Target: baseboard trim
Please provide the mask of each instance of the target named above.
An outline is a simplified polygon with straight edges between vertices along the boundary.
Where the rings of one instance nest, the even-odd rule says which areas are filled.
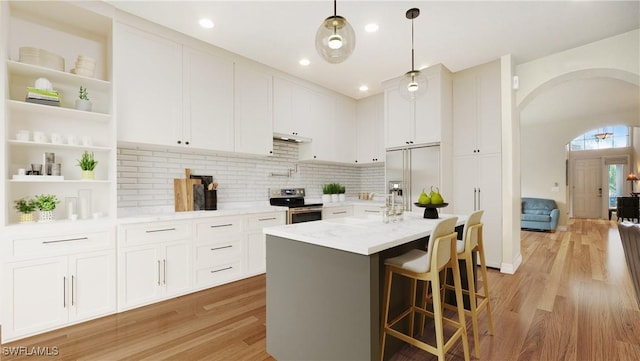
[[[504,261],[501,265],[500,272],[502,273],[511,274],[515,274],[515,273],[521,264],[522,262],[522,258],[521,254],[518,254],[516,258],[513,261],[513,263],[504,263]]]

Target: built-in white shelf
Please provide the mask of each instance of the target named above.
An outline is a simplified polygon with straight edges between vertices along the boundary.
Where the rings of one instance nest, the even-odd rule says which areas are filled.
[[[46,78],[53,83],[76,83],[80,82],[86,85],[87,88],[91,88],[97,91],[107,91],[111,88],[111,83],[107,81],[95,78],[82,76],[32,64],[29,64],[11,60],[6,60],[8,72],[13,75],[24,76],[29,77],[34,76]]]
[[[67,149],[74,150],[72,149],[83,150],[98,152],[108,152],[113,149],[109,147],[98,146],[92,145],[93,146],[79,145],[74,145],[58,143],[53,143],[47,142],[47,143],[31,141],[11,140],[11,139],[7,142],[13,146],[38,147],[49,149],[53,148],[56,149]]]
[[[111,115],[102,113],[84,111],[63,107],[39,104],[16,100],[7,100],[7,107],[11,110],[31,113],[46,116],[52,116],[63,117],[67,119],[80,120],[96,122],[107,122],[111,119]]]

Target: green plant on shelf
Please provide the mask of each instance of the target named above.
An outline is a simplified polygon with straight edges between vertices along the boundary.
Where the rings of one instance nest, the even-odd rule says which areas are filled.
[[[96,167],[98,163],[98,161],[94,159],[94,154],[93,152],[89,153],[86,149],[82,155],[81,159],[78,160],[78,166],[84,171],[93,171]]]
[[[55,195],[47,194],[48,195],[43,194],[42,195],[38,195],[35,197],[35,201],[37,205],[37,208],[41,211],[51,211],[55,210],[57,204],[60,202]]]
[[[14,206],[17,211],[23,214],[27,214],[31,213],[35,211],[38,205],[37,201],[33,199],[22,198],[20,199],[15,201],[15,206]]]
[[[82,86],[80,86],[79,95],[79,99],[86,100],[90,100],[88,97],[88,93],[86,88]]]

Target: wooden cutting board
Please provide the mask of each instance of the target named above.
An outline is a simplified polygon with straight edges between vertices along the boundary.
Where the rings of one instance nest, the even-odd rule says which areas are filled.
[[[201,179],[190,179],[190,169],[186,167],[185,172],[185,179],[180,178],[174,179],[174,198],[175,210],[176,212],[185,211],[194,211],[194,185],[201,184]]]

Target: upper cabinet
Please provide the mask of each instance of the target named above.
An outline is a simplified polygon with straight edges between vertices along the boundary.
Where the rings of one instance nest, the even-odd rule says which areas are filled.
[[[120,23],[116,23],[114,54],[114,70],[118,85],[117,96],[118,141],[162,145],[188,144],[190,140],[184,137],[182,130],[183,126],[182,111],[182,45],[164,38]]]
[[[381,162],[385,162],[384,129],[384,93],[372,96],[357,101],[357,106],[356,117],[357,151],[356,160],[358,164]]]
[[[313,91],[303,86],[287,80],[277,77],[273,77],[273,132],[279,136],[285,137],[290,136],[295,139],[311,138],[311,132],[308,125],[310,122],[309,108],[313,100]]]
[[[273,131],[272,110],[272,77],[255,66],[241,63],[235,63],[235,93],[234,98],[235,120],[235,152],[263,155],[273,155],[273,146],[272,135]]]
[[[0,32],[7,45],[0,51],[3,70],[3,108],[0,118],[4,126],[1,132],[3,155],[0,159],[3,179],[3,204],[1,225],[17,224],[20,216],[13,208],[14,201],[23,197],[32,198],[39,194],[53,194],[60,202],[54,211],[57,220],[67,219],[67,213],[78,213],[68,208],[65,199],[78,197],[81,189],[92,192],[91,213],[99,217],[115,218],[116,202],[116,158],[115,125],[112,114],[113,88],[111,82],[111,65],[112,23],[110,18],[66,2],[43,2],[36,5],[28,2],[2,2]],[[28,87],[42,87],[40,78],[45,78],[59,95],[59,104],[27,99]],[[84,151],[93,152],[98,164],[95,170],[95,180],[81,181],[81,169],[76,165]],[[78,97],[80,87],[86,88],[93,108],[89,111],[76,109],[75,101]],[[45,153],[53,154],[53,167],[47,168],[44,161]],[[88,63],[80,63],[79,57],[94,59]],[[38,170],[41,175],[28,174],[33,170]],[[76,70],[77,64],[83,65]],[[84,71],[84,75],[75,74]]]
[[[272,154],[272,92],[271,75],[262,71],[258,66],[246,65],[235,60],[228,53],[205,44],[193,45],[180,42],[181,37],[177,35],[165,36],[169,31],[151,32],[152,25],[144,25],[142,30],[127,24],[117,23],[115,47],[115,74],[118,84],[118,141],[127,143],[185,147],[193,149],[267,155]]]
[[[397,90],[398,78],[385,82],[385,148],[405,147],[415,145],[442,142],[442,129],[451,125],[451,73],[447,68],[440,64],[422,70],[428,78],[427,92],[413,102],[402,99]]]
[[[453,110],[454,156],[476,154],[480,153],[484,154],[499,153],[501,149],[501,114],[500,61],[495,61],[456,73],[453,80],[453,91],[454,97]]]

